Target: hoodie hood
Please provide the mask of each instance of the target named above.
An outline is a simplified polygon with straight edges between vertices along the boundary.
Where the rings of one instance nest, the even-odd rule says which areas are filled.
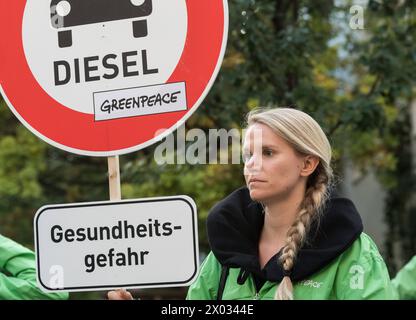
[[[260,269],[258,254],[258,245],[261,232],[264,222],[264,213],[261,205],[250,198],[249,190],[243,186],[215,205],[208,216],[207,223],[208,239],[213,253],[221,264],[233,268],[241,268],[244,279],[250,273],[267,280],[279,283],[283,277],[283,269],[279,260],[282,251],[277,252],[268,262],[263,269]],[[354,205],[349,199],[331,196],[327,203],[322,216],[319,220],[312,223],[305,243],[298,253],[295,265],[291,273],[291,280],[300,281],[320,270],[346,250],[359,237],[363,230],[361,218]]]

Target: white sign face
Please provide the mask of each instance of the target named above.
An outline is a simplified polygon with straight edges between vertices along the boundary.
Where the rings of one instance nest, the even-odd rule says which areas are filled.
[[[69,15],[59,15],[59,5],[55,10],[51,7],[54,3],[49,0],[29,0],[26,5],[22,32],[25,56],[36,80],[48,94],[61,104],[76,111],[88,114],[94,113],[91,99],[94,92],[124,88],[145,86],[151,83],[164,84],[173,72],[181,57],[185,44],[187,32],[187,9],[185,0],[168,1],[164,0],[148,0],[141,5],[147,8],[143,9],[125,0],[118,0],[115,8],[125,13],[126,17],[137,15],[136,19],[122,19],[113,10],[114,21],[99,23],[92,22],[111,19],[99,18],[108,15],[106,8],[114,3],[113,1],[91,0],[72,1],[72,9]],[[134,36],[133,22],[137,20],[145,25],[146,33],[138,38]],[[67,30],[71,33],[69,45],[59,43],[58,33],[62,30]],[[65,29],[65,23],[76,26]],[[39,35],[42,35],[42,46],[39,45]],[[54,66],[54,72],[44,66]],[[93,7],[91,13],[87,14],[86,9]],[[78,22],[71,24],[71,19]],[[54,10],[57,14],[54,21]],[[75,12],[78,7],[81,12]]]
[[[116,202],[100,202],[45,206],[38,210],[34,221],[38,284],[45,291],[82,291],[101,290],[124,287],[129,288],[143,288],[179,286],[188,286],[198,274],[198,244],[196,207],[194,201],[186,196],[141,199]]]
[[[184,82],[179,83],[172,83],[161,85],[157,85],[119,90],[115,92],[111,91],[107,91],[94,93],[95,120],[99,121],[115,119],[119,118],[132,117],[139,115],[147,115],[170,112],[181,111],[186,110],[186,86]]]

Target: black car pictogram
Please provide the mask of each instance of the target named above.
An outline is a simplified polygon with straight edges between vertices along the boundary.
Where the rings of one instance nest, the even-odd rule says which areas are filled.
[[[57,29],[69,28],[89,24],[106,22],[125,19],[143,18],[149,16],[152,12],[152,0],[52,0],[50,6],[52,26]],[[132,21],[133,27],[133,36],[137,38],[148,36],[147,20],[142,19]],[[59,47],[63,48],[72,46],[72,30],[58,30],[58,37]]]

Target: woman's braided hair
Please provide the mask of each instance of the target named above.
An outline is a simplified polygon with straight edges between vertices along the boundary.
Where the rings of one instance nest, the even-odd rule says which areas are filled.
[[[306,239],[310,225],[315,219],[319,219],[329,194],[329,187],[332,181],[332,170],[330,165],[332,153],[330,144],[325,134],[317,122],[311,117],[305,113],[296,109],[284,108],[276,108],[272,109],[258,109],[249,113],[247,121],[249,126],[255,123],[260,123],[268,126],[278,135],[290,143],[297,152],[306,155],[313,155],[318,157],[320,161],[316,169],[308,178],[305,195],[300,207],[297,217],[295,221],[287,232],[285,245],[279,260],[282,265],[284,276],[276,291],[275,299],[280,300],[293,300],[293,287],[290,275],[295,264],[297,255],[304,243]]]

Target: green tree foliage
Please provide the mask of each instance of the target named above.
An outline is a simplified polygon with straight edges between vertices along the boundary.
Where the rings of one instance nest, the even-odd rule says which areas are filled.
[[[415,168],[412,168],[412,161],[411,103],[415,101],[416,91],[416,41],[416,1],[370,1],[369,8],[371,13],[369,22],[373,31],[374,37],[361,45],[363,63],[372,75],[373,81],[371,88],[367,95],[374,105],[385,112],[384,123],[378,128],[379,134],[379,143],[383,141],[385,152],[393,166],[381,167],[378,173],[388,192],[386,203],[386,218],[389,228],[388,236],[386,240],[387,257],[390,269],[395,270],[394,257],[401,254],[405,261],[409,260],[416,252],[416,212],[415,197],[416,183]],[[399,244],[400,251],[395,250],[395,243]]]
[[[100,158],[89,158],[72,155],[54,148],[40,140],[19,123],[6,106],[5,102],[1,99],[0,110],[0,227],[0,232],[28,246],[33,248],[33,217],[37,209],[46,204],[99,200],[108,200],[107,175],[106,159]]]

